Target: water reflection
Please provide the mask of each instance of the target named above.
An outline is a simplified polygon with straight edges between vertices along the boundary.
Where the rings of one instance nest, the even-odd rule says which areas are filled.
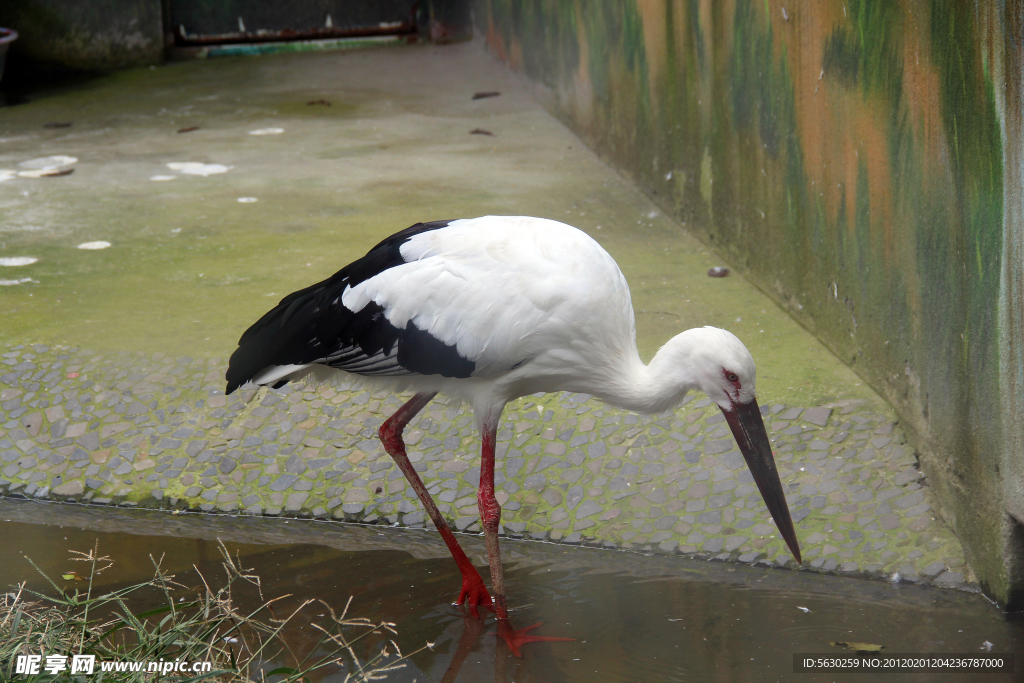
[[[290,520],[188,515],[0,500],[0,530],[8,548],[17,548],[54,576],[68,568],[67,549],[88,549],[98,538],[102,552],[118,563],[101,577],[103,589],[143,580],[153,574],[149,555],[164,555],[164,563],[186,585],[198,585],[197,569],[209,578],[221,573],[217,538],[261,576],[264,596],[292,595],[278,606],[279,614],[287,613],[305,599],[319,598],[339,611],[352,595],[352,615],[396,622],[402,651],[411,652],[430,640],[435,646],[413,656],[408,667],[389,676],[389,681],[732,681],[791,680],[793,652],[838,652],[829,641],[881,643],[888,652],[977,652],[985,640],[995,644],[994,651],[1013,652],[1024,663],[1024,625],[1008,622],[979,595],[785,571],[509,541],[507,580],[515,600],[511,617],[517,627],[543,622],[537,634],[576,638],[574,642],[529,644],[517,660],[495,634],[495,619],[476,620],[449,604],[458,592],[461,577],[439,540],[425,532]],[[324,609],[305,612],[284,634],[290,648],[301,657],[315,652],[319,634],[310,624]],[[0,563],[0,584],[5,586],[27,578],[36,589],[47,589],[23,559]],[[920,674],[902,674],[901,681],[1013,680],[1013,674]],[[864,675],[800,674],[799,681],[864,681]],[[484,566],[482,538],[468,537],[464,545],[472,560]],[[342,680],[342,672],[327,672],[322,681]],[[256,594],[240,596],[255,603]]]

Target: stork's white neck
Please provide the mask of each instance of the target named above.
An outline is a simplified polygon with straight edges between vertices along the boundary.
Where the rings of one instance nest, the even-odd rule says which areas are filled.
[[[643,365],[635,348],[618,359],[616,363],[608,368],[610,376],[606,378],[602,388],[594,393],[604,401],[616,407],[642,413],[658,413],[679,405],[689,390],[701,388],[692,362],[695,340],[684,332],[668,341],[656,354],[649,365]]]

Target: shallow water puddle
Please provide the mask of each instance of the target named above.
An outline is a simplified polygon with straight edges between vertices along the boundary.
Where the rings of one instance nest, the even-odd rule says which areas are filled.
[[[449,604],[459,590],[459,575],[433,532],[281,519],[183,514],[0,500],[0,534],[53,577],[69,569],[68,549],[87,550],[98,539],[101,553],[113,557],[116,566],[102,576],[104,589],[148,579],[152,573],[149,555],[164,556],[164,565],[189,587],[199,583],[193,564],[209,579],[219,580],[218,537],[261,577],[265,597],[292,594],[292,601],[318,597],[339,610],[352,595],[352,615],[395,622],[402,651],[413,651],[430,640],[435,646],[414,656],[409,666],[391,675],[388,680],[642,681],[793,680],[792,655],[798,652],[839,653],[832,641],[880,644],[886,652],[955,653],[981,652],[988,641],[994,652],[1011,652],[1024,663],[1024,624],[1009,622],[980,595],[795,572],[508,540],[503,542],[513,623],[519,628],[543,621],[538,634],[574,637],[574,642],[529,644],[517,660],[495,638],[493,617],[479,622]],[[0,565],[0,585],[28,579],[31,588],[47,589],[26,561],[14,557]],[[918,674],[901,674],[901,681],[1012,681],[1015,674]],[[290,646],[301,653],[313,646],[318,633],[306,622],[298,622],[286,633]],[[483,568],[483,542],[479,537],[464,536],[464,548]],[[864,681],[863,675],[800,674],[805,681]]]

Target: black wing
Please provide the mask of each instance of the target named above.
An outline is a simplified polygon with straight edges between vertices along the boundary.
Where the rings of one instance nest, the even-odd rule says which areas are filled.
[[[385,239],[369,251],[366,256],[348,265],[326,280],[286,296],[243,334],[228,363],[226,393],[230,394],[269,366],[321,364],[363,375],[390,376],[416,374],[463,378],[471,376],[476,363],[459,355],[456,349],[409,323],[405,329],[398,329],[388,321],[381,306],[372,302],[356,313],[350,310],[340,301],[346,287],[356,285],[388,269],[406,263],[399,248],[414,235],[446,227],[452,221],[436,221],[416,224]],[[286,383],[286,379],[275,384],[275,388]]]

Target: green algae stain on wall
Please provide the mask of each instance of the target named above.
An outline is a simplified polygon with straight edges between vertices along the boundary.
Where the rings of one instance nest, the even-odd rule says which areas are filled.
[[[941,83],[941,115],[948,148],[953,200],[945,221],[958,229],[945,231],[922,225],[917,232],[930,249],[943,257],[918,264],[924,280],[922,296],[929,326],[942,336],[933,339],[938,369],[952,381],[936,383],[931,393],[929,426],[955,449],[942,464],[950,470],[949,497],[962,531],[973,532],[974,538],[997,547],[1001,514],[999,506],[980,506],[976,493],[990,488],[999,479],[999,439],[1000,400],[997,392],[999,372],[999,333],[996,303],[999,297],[1002,246],[1003,180],[1002,144],[991,78],[983,66],[974,12],[951,1],[931,2],[931,55]],[[996,553],[975,552],[977,562],[986,556],[994,566]],[[996,574],[997,565],[984,574]],[[996,579],[982,578],[983,585]]]
[[[760,147],[784,180],[777,218],[783,223],[787,248],[779,252],[780,259],[774,259],[773,269],[783,268],[788,272],[794,272],[805,232],[804,227],[808,199],[805,185],[804,162],[798,131],[792,81],[783,46],[781,55],[777,55],[774,35],[770,24],[756,14],[753,3],[741,1],[737,4],[733,29],[733,52],[729,55],[732,117],[738,136],[749,136],[748,146],[753,143]],[[728,229],[724,222],[716,231]]]

